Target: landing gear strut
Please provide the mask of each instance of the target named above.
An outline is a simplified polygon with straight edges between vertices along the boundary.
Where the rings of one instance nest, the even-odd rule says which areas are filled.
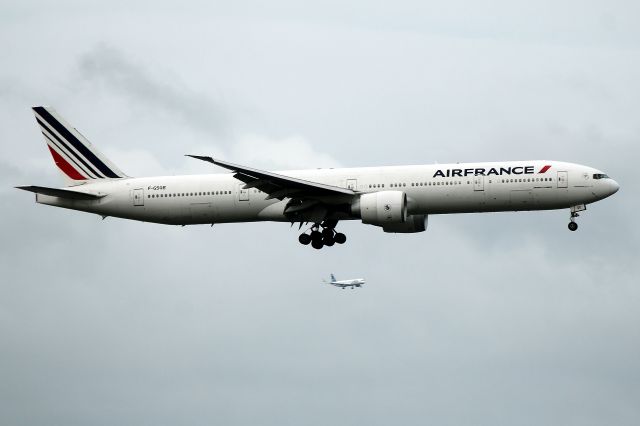
[[[312,244],[310,245],[316,249],[320,249],[325,246],[332,246],[335,244],[344,244],[346,241],[346,236],[342,233],[335,231],[336,222],[329,222],[325,221],[325,222],[312,225],[309,233],[304,233],[299,235],[298,239],[301,244],[306,245]]]
[[[578,225],[575,221],[578,216],[579,218],[579,216],[578,212],[586,210],[586,206],[584,204],[571,207],[570,212],[570,221],[568,225],[568,229],[571,231],[575,231],[578,229]]]

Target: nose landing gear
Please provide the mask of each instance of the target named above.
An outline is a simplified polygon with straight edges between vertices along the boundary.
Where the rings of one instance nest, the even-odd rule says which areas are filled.
[[[316,249],[320,249],[325,246],[331,247],[335,244],[343,244],[346,242],[346,238],[345,234],[335,231],[335,224],[325,222],[321,224],[316,222],[310,229],[312,232],[300,234],[298,238],[299,242],[304,245],[310,245]]]
[[[578,229],[578,225],[575,221],[578,216],[579,218],[579,216],[578,212],[586,210],[586,206],[584,204],[580,205],[574,206],[570,208],[570,221],[568,225],[568,229],[571,231],[575,231]]]

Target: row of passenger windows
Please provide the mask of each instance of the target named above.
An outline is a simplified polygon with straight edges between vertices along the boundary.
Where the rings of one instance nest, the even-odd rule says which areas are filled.
[[[504,183],[525,182],[553,182],[553,178],[528,178],[524,179],[522,178],[520,179],[502,179],[501,182]]]
[[[411,183],[411,186],[430,186],[449,185],[461,185],[464,183],[461,181],[448,181],[440,182],[442,181],[439,181],[435,182],[419,182]],[[468,184],[472,183],[469,181],[467,181],[467,185]]]
[[[176,197],[199,196],[222,195],[230,195],[232,191],[205,191],[207,192],[202,192],[180,193],[171,193],[153,194],[149,194],[147,198],[167,198]]]
[[[412,187],[425,186],[456,185],[462,185],[463,181],[438,181],[434,182],[413,182],[410,184]],[[522,178],[518,179],[502,179],[500,183],[529,182],[553,182],[553,178]],[[393,188],[402,187],[406,187],[406,183],[393,183],[388,185]],[[368,187],[371,188],[383,188],[386,186],[383,184],[369,184]],[[469,180],[465,183],[470,184],[472,183]],[[492,184],[493,180],[492,180],[487,181]]]
[[[176,197],[199,196],[224,195],[230,195],[232,191],[207,191],[205,192],[175,193],[153,194],[149,194],[147,198],[167,198]],[[412,182],[411,187],[426,186],[455,185],[462,185],[463,181],[439,181],[435,182]],[[502,179],[500,183],[529,182],[553,182],[553,178],[528,178],[524,179],[520,178],[521,179]],[[406,183],[392,183],[388,185],[393,188],[406,187]],[[369,184],[368,188],[384,188],[386,184]],[[467,181],[467,184],[471,184],[471,181]],[[254,192],[259,192],[258,190],[254,189]],[[488,183],[492,183],[491,179]]]

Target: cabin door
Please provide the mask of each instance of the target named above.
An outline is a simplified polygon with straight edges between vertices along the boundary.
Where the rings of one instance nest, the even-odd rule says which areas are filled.
[[[474,191],[484,191],[484,176],[481,175],[477,175],[473,177],[474,187]]]
[[[566,171],[558,171],[557,174],[557,187],[560,188],[567,188],[568,186],[568,172]]]
[[[245,189],[242,187],[246,184],[243,183],[238,186],[238,200],[241,201],[249,201],[249,193],[250,189]]]
[[[133,205],[136,206],[144,206],[144,189],[134,189],[133,192]]]

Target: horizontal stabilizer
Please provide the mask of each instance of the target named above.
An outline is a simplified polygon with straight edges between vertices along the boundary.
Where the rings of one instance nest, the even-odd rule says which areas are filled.
[[[99,199],[104,197],[106,195],[98,195],[65,189],[61,189],[37,186],[18,186],[17,189],[20,189],[38,194],[46,195],[51,196],[62,198],[78,200],[94,200]]]

